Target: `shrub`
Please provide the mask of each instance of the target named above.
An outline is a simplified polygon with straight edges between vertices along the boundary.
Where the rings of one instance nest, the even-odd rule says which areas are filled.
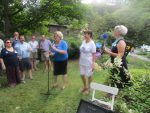
[[[69,59],[78,59],[80,55],[79,47],[74,43],[71,43],[68,50]]]
[[[80,55],[79,46],[80,48],[81,40],[79,38],[71,37],[67,37],[65,40],[67,41],[69,48],[68,49],[68,53],[69,59],[78,59]]]
[[[139,52],[138,55],[147,55],[147,52]]]
[[[132,87],[128,87],[124,89],[121,91],[120,92],[119,97],[117,99],[117,111],[119,111],[119,112],[120,113],[120,111],[124,111],[123,110],[122,105],[125,104],[126,104],[125,109],[126,107],[126,112],[122,112],[125,113],[131,113],[128,111],[135,111],[132,113],[146,113],[150,112],[150,107],[149,109],[150,103],[150,98],[149,100],[150,93],[149,95],[150,89],[150,78],[149,74],[144,76],[143,76],[139,78],[136,78],[134,81],[134,85]],[[121,100],[123,101],[120,101]]]

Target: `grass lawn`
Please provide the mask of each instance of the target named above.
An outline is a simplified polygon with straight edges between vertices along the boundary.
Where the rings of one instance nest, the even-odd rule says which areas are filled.
[[[91,95],[83,95],[79,93],[79,90],[82,86],[82,82],[80,78],[79,70],[77,61],[69,61],[68,72],[69,81],[69,85],[66,89],[62,90],[58,88],[59,89],[54,89],[50,88],[50,92],[51,94],[50,96],[42,94],[47,92],[47,73],[43,73],[43,64],[39,64],[39,70],[34,72],[33,75],[34,79],[32,80],[26,79],[26,83],[17,85],[15,88],[4,87],[4,86],[6,79],[4,76],[0,77],[0,84],[1,82],[2,86],[0,89],[0,113],[76,113],[77,108],[79,104],[80,98],[88,100],[91,99]],[[137,59],[131,58],[129,58],[129,63],[130,71],[135,75],[146,73],[144,65],[147,64],[146,67],[148,66],[149,68],[150,64],[150,63],[146,63]],[[95,72],[94,75],[94,81],[98,82],[99,83],[105,83],[107,78],[108,74],[105,70],[100,72]],[[52,81],[52,72],[50,72],[50,84]],[[59,81],[61,80],[61,76],[60,75]]]
[[[47,73],[43,73],[43,64],[39,64],[39,70],[34,72],[33,75],[34,79],[32,80],[27,79],[25,84],[20,84],[15,87],[16,88],[2,87],[0,89],[0,113],[76,113],[76,110],[79,104],[80,98],[87,99],[87,100],[91,98],[91,95],[83,95],[79,93],[79,89],[80,89],[82,85],[82,81],[81,81],[79,72],[78,63],[77,61],[69,61],[68,72],[69,81],[69,85],[66,89],[62,90],[58,88],[59,89],[54,89],[50,88],[51,95],[50,96],[42,94],[40,93],[46,93],[47,91]],[[105,71],[101,73],[95,73],[94,77],[95,81],[103,83],[105,80]],[[6,78],[1,76],[0,80],[1,84],[4,84],[6,80],[5,81]],[[51,82],[52,76],[52,72],[50,72],[50,84]],[[59,81],[61,82],[61,77],[60,75]]]

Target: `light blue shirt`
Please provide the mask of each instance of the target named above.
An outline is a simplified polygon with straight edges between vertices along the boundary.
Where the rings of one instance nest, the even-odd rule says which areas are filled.
[[[29,44],[25,42],[21,43],[19,42],[15,45],[14,49],[15,47],[15,49],[18,53],[19,57],[24,58],[29,58],[30,56],[30,51],[32,50]]]

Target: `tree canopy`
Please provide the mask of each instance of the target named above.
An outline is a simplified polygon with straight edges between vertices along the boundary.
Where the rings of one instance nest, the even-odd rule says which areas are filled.
[[[85,28],[85,27],[90,29],[94,31],[96,38],[100,35],[105,32],[112,32],[113,29],[116,25],[123,24],[128,27],[129,31],[126,38],[131,41],[137,45],[143,44],[149,44],[150,42],[150,32],[149,34],[150,28],[150,12],[149,14],[150,8],[150,4],[149,0],[143,0],[145,1],[137,0],[124,0],[116,1],[116,3],[111,4],[111,0],[107,0],[107,2],[99,4],[93,4],[95,3],[89,4],[83,4],[82,5],[81,0],[1,0],[0,3],[0,31],[4,33],[9,36],[12,32],[17,31],[21,33],[32,33],[36,31],[39,32],[43,32],[48,31],[48,24],[52,24],[67,25],[72,28],[78,29]]]
[[[82,12],[80,5],[80,1],[76,0],[34,0],[21,0],[23,1],[17,0],[1,0],[0,6],[2,10],[0,11],[0,15],[1,25],[0,30],[4,32],[5,32],[6,35],[8,35],[12,32],[16,30],[19,31],[25,31],[25,29],[32,30],[34,31],[37,27],[41,27],[43,23],[43,21],[48,21],[53,20],[59,24],[66,24],[71,22],[71,20],[76,19],[80,21],[82,18]]]
[[[95,33],[97,35],[101,34],[105,32],[111,32],[116,25],[124,24],[124,25],[128,27],[129,31],[126,38],[131,41],[137,45],[144,44],[150,44],[150,32],[149,34],[150,28],[150,12],[149,14],[150,8],[150,4],[149,0],[143,0],[145,1],[137,0],[133,0],[135,1],[129,0],[124,2],[123,3],[123,0],[121,4],[112,5],[104,4],[91,4],[86,6],[88,14],[86,15],[87,20],[86,20],[88,24],[90,29],[92,29]]]

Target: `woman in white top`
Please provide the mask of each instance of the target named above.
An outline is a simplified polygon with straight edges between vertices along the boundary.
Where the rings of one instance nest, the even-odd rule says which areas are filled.
[[[89,93],[90,84],[92,80],[92,77],[94,65],[95,60],[96,48],[94,41],[92,39],[92,31],[88,30],[86,31],[84,31],[84,39],[80,47],[80,58],[79,62],[80,66],[80,73],[83,83],[83,90],[82,88],[81,93],[87,93],[85,94]]]
[[[32,70],[37,70],[36,62],[37,54],[37,50],[39,46],[38,43],[39,42],[35,40],[35,36],[33,35],[32,34],[31,41],[29,41],[29,44],[32,49],[31,55],[30,56],[32,64]]]

